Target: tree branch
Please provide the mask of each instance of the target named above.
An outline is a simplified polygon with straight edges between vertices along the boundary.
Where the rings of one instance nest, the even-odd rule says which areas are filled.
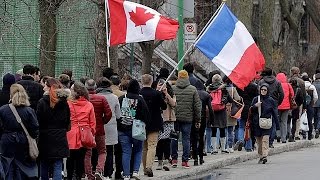
[[[306,4],[306,10],[307,12],[310,16],[312,20],[316,27],[317,27],[318,31],[320,31],[320,13],[318,8],[320,7],[320,3],[315,1],[319,1],[317,0],[305,0]]]
[[[291,16],[289,8],[289,5],[287,0],[280,0],[281,11],[282,9],[284,19],[287,21],[291,29],[292,29],[296,32],[300,31],[299,30],[299,28],[298,23],[297,25]]]

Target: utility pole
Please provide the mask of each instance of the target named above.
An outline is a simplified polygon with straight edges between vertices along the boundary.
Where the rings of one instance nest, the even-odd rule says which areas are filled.
[[[178,20],[179,24],[178,39],[178,61],[183,57],[184,51],[184,22],[183,20],[184,4],[183,0],[178,0]],[[182,60],[178,67],[178,70],[182,70],[183,69],[184,61],[185,60]]]

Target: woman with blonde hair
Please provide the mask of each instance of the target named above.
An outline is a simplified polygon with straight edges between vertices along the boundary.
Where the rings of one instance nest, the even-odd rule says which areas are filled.
[[[36,179],[38,175],[38,170],[37,166],[36,161],[30,158],[29,153],[29,147],[27,138],[22,127],[18,122],[8,103],[8,105],[1,106],[0,111],[0,129],[1,135],[0,144],[1,162],[3,165],[5,175],[5,179],[13,179],[17,180],[24,179]],[[21,85],[17,84],[13,84],[10,88],[10,100],[11,104],[16,108],[18,114],[21,118],[21,123],[23,123],[32,138],[37,138],[38,134],[38,123],[36,115],[33,109],[29,107],[30,105],[29,98],[25,90]]]
[[[69,157],[69,149],[66,134],[70,127],[70,112],[67,100],[69,93],[64,89],[62,84],[58,80],[53,78],[46,79],[45,85],[43,90],[45,91],[43,98],[39,100],[37,108],[37,116],[39,120],[39,129],[40,133],[39,138],[39,155],[41,168],[40,172],[42,180],[49,180],[49,169],[53,168],[53,179],[62,179],[61,169],[62,171],[63,158]]]

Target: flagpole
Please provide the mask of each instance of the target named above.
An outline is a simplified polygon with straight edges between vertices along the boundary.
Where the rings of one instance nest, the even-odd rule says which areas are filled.
[[[202,34],[207,28],[211,22],[215,17],[223,5],[225,4],[226,0],[223,0],[222,4],[221,4],[210,19],[205,26],[201,31],[198,36],[197,36],[195,40],[184,54],[180,60],[179,60],[177,64],[174,68],[173,70],[167,78],[165,82],[161,87],[160,90],[162,90],[164,86],[169,80],[170,78],[178,67],[179,65],[183,60],[188,53],[194,46],[195,43]]]
[[[109,39],[108,24],[108,17],[107,12],[108,14],[107,1],[109,0],[105,0],[105,9],[106,25],[106,29],[107,45],[107,58],[108,68],[110,68],[110,52]]]

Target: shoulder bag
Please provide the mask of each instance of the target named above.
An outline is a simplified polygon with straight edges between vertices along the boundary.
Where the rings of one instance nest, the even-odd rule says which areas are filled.
[[[293,97],[292,94],[290,92],[290,86],[288,82],[289,94],[289,99],[290,105],[290,109],[296,109],[298,106],[295,100],[298,90],[298,88],[297,88],[295,93]]]
[[[133,119],[132,126],[132,138],[136,139],[137,140],[143,141],[146,140],[146,124],[142,121],[135,118],[135,112],[134,115],[131,109],[130,111],[130,115]],[[125,94],[125,98],[127,98],[126,96]]]
[[[32,160],[36,160],[39,154],[39,150],[38,149],[36,140],[31,137],[28,132],[21,119],[21,118],[18,113],[14,105],[10,104],[9,105],[9,106],[15,117],[17,121],[22,127],[26,135],[28,141],[29,147],[29,155]]]
[[[259,124],[260,128],[265,129],[271,129],[272,125],[272,118],[262,118],[261,115],[261,107],[262,103],[258,108],[259,118]],[[258,96],[258,102],[262,102],[260,100],[260,96]]]
[[[234,98],[234,90],[233,88],[235,87],[232,87],[232,101],[230,115],[232,118],[239,119],[241,117],[241,113],[242,113],[244,106],[243,99],[244,98],[240,97],[241,102],[237,102]]]
[[[78,122],[78,124],[80,135],[80,140],[83,147],[90,149],[96,147],[96,144],[95,139],[93,135],[90,127],[86,125],[82,125],[81,127],[80,122],[81,121],[76,118],[76,111],[74,105],[72,104],[75,114],[74,117]]]

